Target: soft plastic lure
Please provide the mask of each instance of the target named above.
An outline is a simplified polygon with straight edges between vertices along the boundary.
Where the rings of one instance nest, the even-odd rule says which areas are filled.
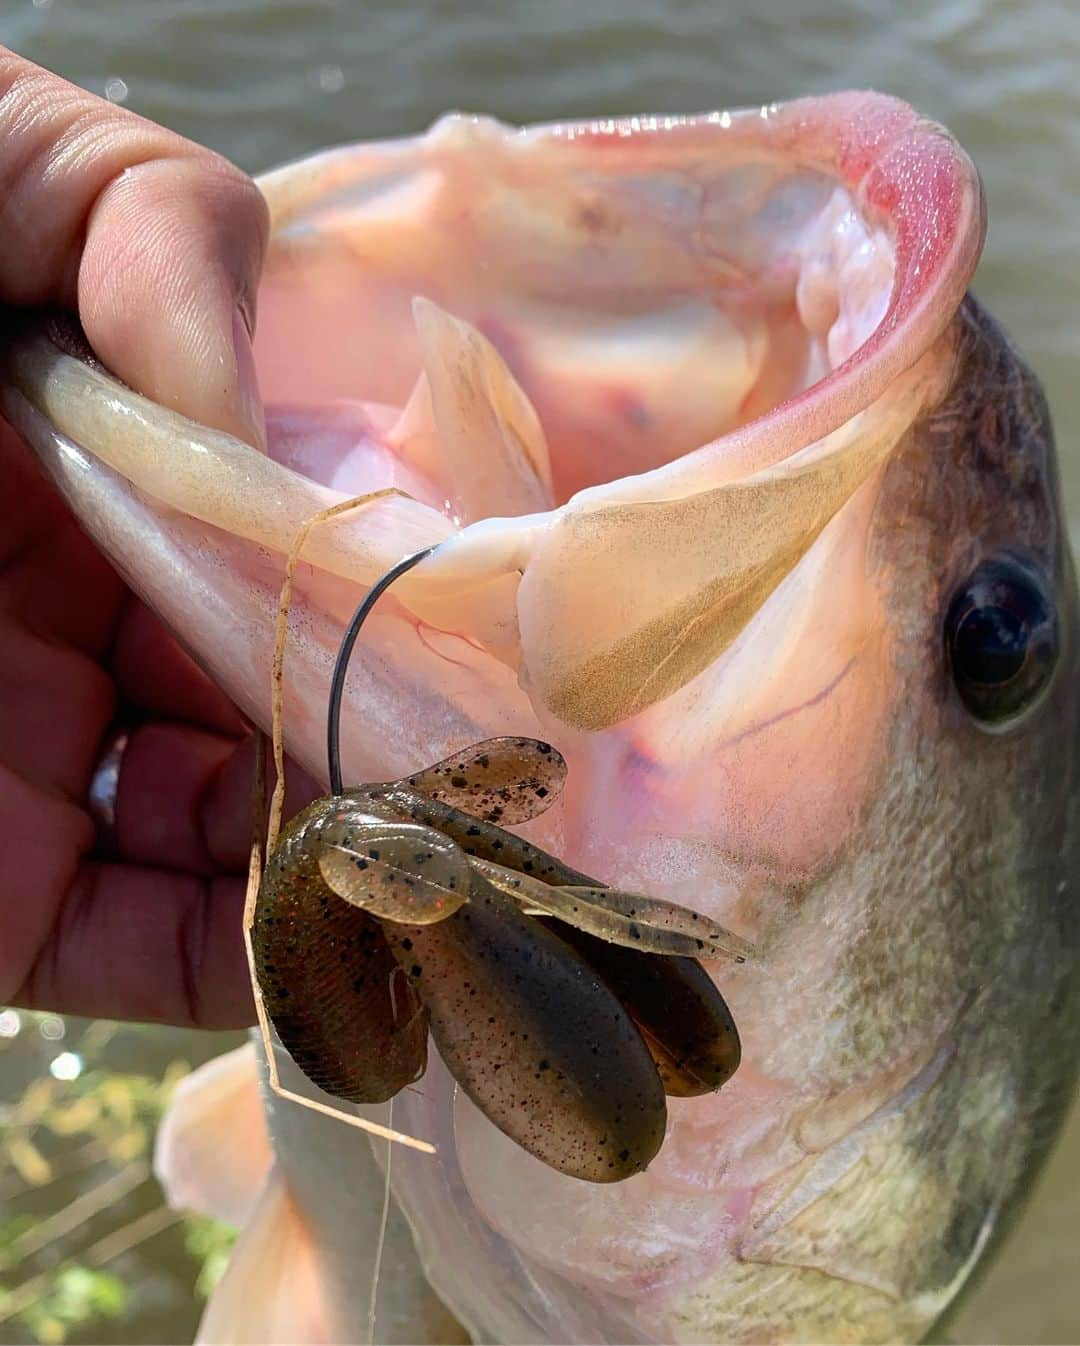
[[[331,685],[327,738],[331,791],[298,814],[277,837],[244,921],[268,1059],[273,1061],[267,1018],[302,1073],[329,1095],[354,1103],[384,1102],[424,1074],[429,1029],[447,1066],[467,1094],[501,1130],[539,1159],[564,1173],[593,1182],[616,1182],[644,1170],[663,1144],[667,1094],[683,1097],[715,1092],[732,1076],[741,1058],[738,1033],[724,1000],[697,957],[747,958],[750,946],[711,919],[671,902],[609,888],[503,828],[540,816],[557,798],[566,778],[566,762],[552,745],[532,738],[502,737],[486,740],[399,781],[343,788],[338,744],[341,700],[349,656],[365,617],[391,582],[431,553],[427,548],[396,565],[369,591],[345,633]],[[281,605],[287,609],[291,567]]]

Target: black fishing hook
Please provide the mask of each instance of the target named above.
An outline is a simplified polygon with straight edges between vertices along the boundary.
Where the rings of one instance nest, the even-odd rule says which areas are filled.
[[[340,727],[341,705],[349,660],[361,627],[379,598],[393,582],[434,552],[437,543],[408,556],[394,565],[373,585],[357,608],[342,638],[331,679],[327,723],[327,755],[331,795],[340,796],[343,790],[340,756]]]

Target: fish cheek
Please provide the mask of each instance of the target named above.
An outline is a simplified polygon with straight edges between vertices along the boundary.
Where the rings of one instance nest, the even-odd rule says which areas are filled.
[[[386,1102],[422,1074],[426,1066],[428,1016],[391,951],[377,920],[338,898],[324,884],[314,862],[286,846],[291,865],[280,850],[271,861],[259,895],[252,931],[257,976],[269,1016],[284,1047],[306,1078],[337,1099],[359,1103]]]
[[[469,903],[439,925],[386,928],[392,949],[430,1012],[432,1034],[446,1064],[463,1089],[496,1126],[534,1156],[559,1171],[587,1181],[612,1183],[644,1170],[659,1149],[666,1129],[666,1105],[660,1079],[645,1042],[616,998],[573,949],[519,911],[513,901],[479,882]]]
[[[539,918],[560,938],[576,949],[612,990],[638,1028],[652,1054],[666,1094],[671,1097],[694,1097],[718,1091],[736,1071],[741,1057],[741,1045],[734,1019],[712,978],[695,959],[649,953],[609,943],[589,933],[548,918]]]

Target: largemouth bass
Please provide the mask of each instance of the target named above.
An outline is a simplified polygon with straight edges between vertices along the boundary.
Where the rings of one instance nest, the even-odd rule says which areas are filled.
[[[740,1070],[718,1095],[670,1100],[667,1138],[646,1172],[604,1188],[554,1172],[507,1139],[454,1087],[439,1060],[394,1102],[393,1125],[436,1144],[436,1158],[396,1150],[380,1339],[531,1341],[916,1341],[946,1309],[996,1236],[1073,1090],[1078,1029],[1076,593],[1057,502],[1051,425],[1035,378],[967,289],[983,239],[982,193],[973,166],[948,134],[892,99],[854,94],[691,118],[638,118],[519,131],[479,118],[449,117],[419,139],[335,150],[262,179],[275,223],[255,343],[270,437],[267,456],[136,398],[39,329],[9,353],[2,405],[112,560],[250,717],[268,724],[273,623],[284,556],[305,519],[340,498],[373,493],[370,506],[312,532],[291,625],[284,714],[290,753],[318,776],[330,662],[356,596],[405,553],[439,543],[370,620],[345,696],[345,774],[355,782],[396,778],[493,734],[533,735],[556,743],[570,767],[561,801],[525,832],[582,873],[693,907],[755,943],[757,959],[714,970],[743,1038]],[[273,1102],[268,1143],[230,1152],[198,1138],[256,1086],[247,1054],[186,1091],[163,1141],[161,1167],[178,1197],[249,1221],[202,1328],[205,1340],[353,1340],[363,1334],[382,1180],[362,1137]]]

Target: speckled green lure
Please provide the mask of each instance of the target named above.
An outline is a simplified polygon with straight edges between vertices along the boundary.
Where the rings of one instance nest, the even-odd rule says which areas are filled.
[[[332,686],[328,738],[332,793],[310,804],[285,827],[266,867],[253,911],[251,942],[262,1001],[284,1047],[308,1079],[336,1098],[358,1103],[383,1102],[423,1075],[429,1030],[457,1082],[496,1125],[544,1163],[585,1181],[614,1182],[644,1170],[661,1146],[666,1128],[666,1095],[689,1096],[718,1090],[739,1065],[739,1038],[729,1010],[697,956],[746,958],[749,947],[714,922],[675,904],[608,888],[503,828],[536,818],[556,800],[567,776],[565,760],[549,743],[509,736],[485,741],[400,781],[342,789],[336,730],[345,666],[363,620],[385,587],[426,553],[406,559],[371,590],[346,633]]]

